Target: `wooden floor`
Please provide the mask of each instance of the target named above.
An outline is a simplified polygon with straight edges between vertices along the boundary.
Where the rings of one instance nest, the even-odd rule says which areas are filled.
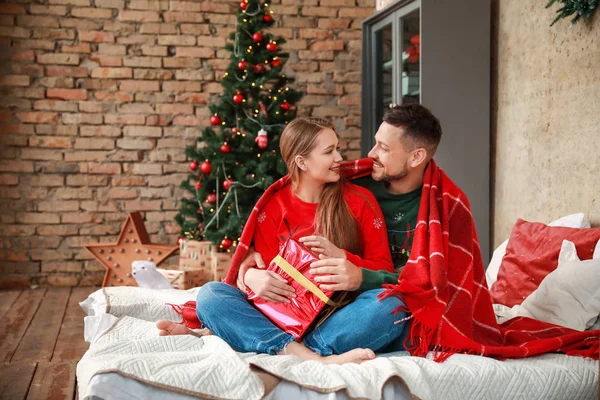
[[[85,287],[81,288],[58,288],[27,290],[0,290],[0,399],[76,399],[76,364],[89,346],[83,339],[83,319],[85,315],[78,303],[84,300],[96,288]]]

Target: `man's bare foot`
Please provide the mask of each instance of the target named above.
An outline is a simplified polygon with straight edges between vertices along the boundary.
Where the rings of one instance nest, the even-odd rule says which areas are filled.
[[[329,356],[321,357],[321,361],[325,364],[334,364],[357,363],[359,364],[365,361],[371,360],[375,358],[375,353],[371,349],[367,349],[357,348],[359,349],[354,349],[339,355],[333,355]]]
[[[192,330],[186,327],[185,325],[176,323],[172,321],[166,320],[159,320],[156,324],[157,329],[159,329],[159,336],[179,335],[183,335],[190,334],[196,336],[203,336],[212,335],[212,332],[208,328],[204,328],[199,330]]]

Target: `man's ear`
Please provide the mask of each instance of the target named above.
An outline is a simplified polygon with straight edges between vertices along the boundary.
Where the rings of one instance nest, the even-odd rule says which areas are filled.
[[[297,155],[294,159],[294,161],[300,170],[304,171],[308,170],[307,169],[307,167],[303,157],[299,155]]]
[[[427,158],[427,152],[425,148],[416,148],[412,153],[409,159],[409,163],[410,167],[415,168],[419,167],[422,164],[426,162]]]

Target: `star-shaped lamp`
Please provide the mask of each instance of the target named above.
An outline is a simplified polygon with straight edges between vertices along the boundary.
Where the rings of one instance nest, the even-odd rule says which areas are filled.
[[[103,287],[112,286],[137,286],[136,281],[132,274],[132,262],[138,260],[146,260],[151,261],[158,265],[174,253],[180,247],[166,245],[152,244],[139,212],[130,213],[122,228],[116,243],[112,244],[104,243],[85,245],[85,248],[92,253],[95,258],[105,266],[107,270],[102,285]]]

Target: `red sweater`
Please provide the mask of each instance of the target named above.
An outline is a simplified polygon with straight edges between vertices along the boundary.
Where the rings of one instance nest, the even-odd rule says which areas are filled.
[[[280,248],[290,236],[296,240],[305,236],[315,235],[315,218],[318,203],[307,203],[294,196],[290,184],[274,194],[258,217],[254,235],[255,250],[260,253],[267,266],[279,252]],[[381,210],[373,194],[367,189],[348,183],[344,191],[344,196],[351,212],[359,224],[359,233],[363,250],[363,255],[355,255],[346,251],[347,259],[358,267],[374,270],[385,270],[393,272],[393,265],[387,239],[387,231]]]

